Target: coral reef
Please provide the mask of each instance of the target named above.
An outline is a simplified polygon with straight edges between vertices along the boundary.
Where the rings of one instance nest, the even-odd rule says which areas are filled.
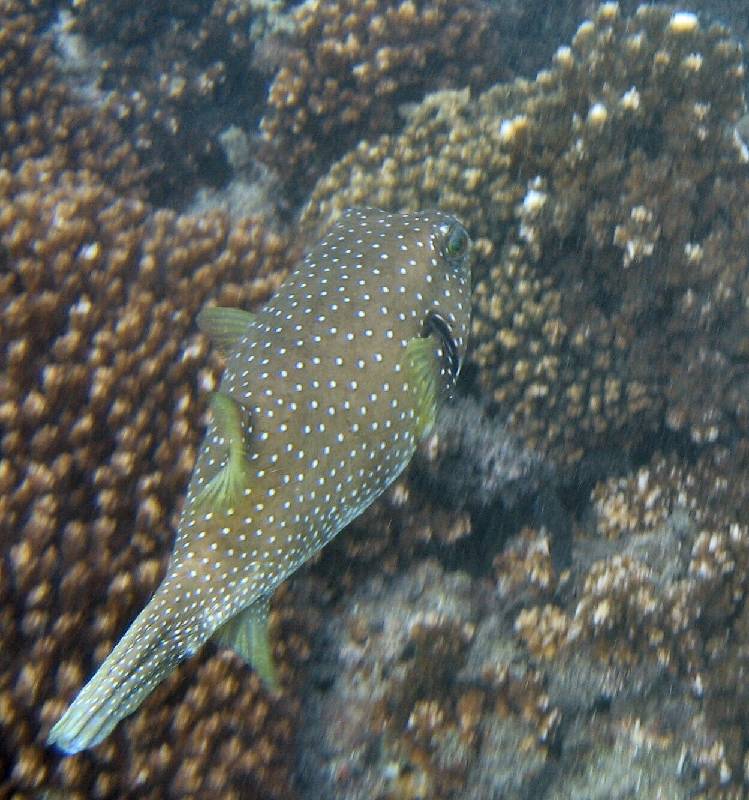
[[[404,569],[394,579],[370,574],[343,596],[325,601],[326,626],[315,644],[300,719],[299,787],[304,797],[389,798],[513,798],[631,797],[639,785],[653,791],[647,796],[683,798],[698,795],[699,786],[718,786],[721,742],[705,721],[688,686],[667,682],[663,669],[644,663],[638,665],[601,662],[593,649],[579,642],[562,656],[533,663],[522,650],[508,621],[514,602],[511,592],[495,591],[490,583],[462,572],[446,572],[431,560]],[[299,608],[321,593],[317,575],[310,574],[295,581],[291,591]]]
[[[97,757],[84,757],[53,771],[39,743],[64,706],[158,583],[169,549],[174,513],[190,472],[205,410],[205,391],[216,379],[218,364],[210,359],[206,338],[192,330],[194,315],[208,297],[227,304],[250,305],[267,296],[280,279],[284,241],[255,220],[230,228],[224,216],[178,217],[172,212],[150,212],[140,200],[117,197],[89,173],[69,173],[52,183],[45,161],[0,176],[4,200],[0,239],[8,269],[0,295],[3,346],[0,415],[2,426],[0,526],[4,532],[3,615],[6,647],[3,659],[3,770],[20,798],[47,786],[82,792],[82,796],[115,797],[142,784],[159,796],[159,786],[220,787],[228,798],[238,783],[254,782],[272,795],[284,777],[284,759],[278,751],[290,737],[288,717],[262,725],[237,710],[265,704],[256,681],[239,683],[238,665],[232,664],[234,691],[216,695],[218,662],[206,660],[194,690],[207,696],[197,707],[184,699],[184,675],[171,703],[164,694],[145,715],[133,719]],[[227,750],[209,751],[194,736],[207,725],[214,732],[229,731]],[[185,721],[166,752],[163,735],[180,713]],[[245,776],[254,763],[255,778]]]
[[[56,39],[72,84],[118,118],[140,157],[151,199],[172,205],[185,203],[196,189],[223,187],[230,180],[258,180],[258,149],[254,142],[257,120],[263,115],[266,144],[260,149],[284,179],[284,199],[276,189],[265,194],[285,206],[287,200],[301,201],[310,181],[361,138],[402,128],[401,103],[421,100],[425,92],[440,87],[484,87],[506,76],[532,74],[547,62],[556,43],[572,35],[576,21],[594,5],[581,0],[556,8],[543,3],[504,2],[498,7],[478,1],[455,8],[446,0],[433,3],[308,2],[296,8],[283,1],[214,0],[210,4],[157,2],[138,7],[114,0],[105,3],[77,2],[60,16]],[[249,143],[250,158],[238,165],[226,140],[231,131],[240,131]]]
[[[0,168],[14,170],[23,168],[27,160],[44,156],[47,160],[48,169],[58,172],[64,170],[87,169],[107,177],[109,185],[134,193],[138,192],[144,171],[133,149],[122,135],[117,118],[107,111],[76,100],[76,91],[61,77],[59,65],[55,58],[52,38],[41,33],[50,20],[50,12],[42,3],[38,9],[17,0],[3,0],[0,9],[2,28],[0,32],[0,78],[2,82],[0,97]]]
[[[487,586],[476,583],[462,573],[444,573],[435,562],[425,561],[386,583],[381,576],[372,576],[344,598],[326,631],[326,639],[316,660],[331,674],[332,685],[311,685],[305,695],[304,722],[300,735],[302,789],[306,797],[344,796],[348,798],[431,798],[520,796],[509,792],[482,793],[491,781],[497,789],[504,780],[504,789],[529,788],[544,767],[547,749],[555,733],[558,716],[549,706],[539,675],[516,660],[517,652],[497,627],[497,617],[482,621],[483,630],[477,629],[491,595]]]
[[[526,507],[547,486],[556,486],[553,471],[540,457],[524,448],[493,418],[489,418],[471,398],[459,398],[441,410],[434,431],[421,445],[411,465],[380,499],[349,525],[345,534],[332,541],[316,572],[334,579],[338,590],[348,590],[374,570],[393,575],[417,558],[439,553],[444,560],[459,562],[468,569],[482,570],[502,547],[508,534],[496,535],[497,531],[513,532],[528,513]]]
[[[333,160],[363,138],[400,127],[399,104],[421,99],[427,91],[442,87],[485,86],[501,78],[502,52],[502,10],[480,0],[459,3],[454,0],[327,0],[308,0],[293,11],[294,28],[282,51],[284,56],[271,84],[261,127],[267,145],[266,157],[286,178],[290,188],[299,198]]]
[[[675,458],[659,456],[630,476],[600,483],[593,491],[591,530],[578,535],[573,576],[545,593],[537,593],[516,616],[515,630],[534,657],[547,664],[551,696],[562,706],[569,702],[570,688],[555,679],[569,665],[601,672],[599,691],[607,706],[636,698],[642,703],[660,684],[695,708],[680,724],[671,718],[666,726],[669,742],[682,748],[683,775],[690,774],[709,797],[730,797],[743,780],[747,755],[746,702],[741,675],[745,667],[747,568],[749,564],[749,528],[728,514],[722,499],[734,493],[744,479],[735,473],[735,463],[708,454],[690,468]],[[511,564],[497,563],[502,586],[512,579],[517,585],[520,562],[516,558]],[[657,719],[661,709],[649,709],[641,721],[650,725]]]
[[[190,472],[205,413],[205,390],[214,384],[220,364],[192,320],[206,300],[250,307],[268,296],[281,279],[293,249],[269,221],[258,217],[232,223],[224,213],[191,216],[156,210],[147,203],[139,159],[107,109],[93,109],[67,86],[41,22],[20,3],[5,2],[0,9],[3,149],[0,158],[0,259],[4,267],[0,285],[0,539],[0,610],[4,645],[0,659],[0,795],[34,798],[62,793],[69,798],[143,796],[289,797],[293,707],[269,699],[236,658],[205,652],[165,685],[154,702],[93,753],[62,759],[43,745],[47,730],[155,587],[164,568],[180,498]],[[295,657],[297,640],[291,635],[282,659],[287,664]]]
[[[145,183],[152,201],[174,207],[184,203],[197,188],[222,186],[234,173],[223,137],[232,126],[248,132],[256,128],[262,107],[265,84],[262,74],[253,67],[255,40],[252,27],[255,16],[252,5],[241,0],[213,0],[209,3],[194,2],[133,4],[116,0],[109,2],[75,2],[58,27],[58,46],[65,54],[65,64],[85,93],[96,96],[99,104],[117,114],[122,131],[131,142],[147,175]]]
[[[736,330],[745,325],[746,209],[745,149],[732,127],[744,111],[741,49],[718,24],[704,30],[695,16],[645,5],[629,20],[610,2],[578,29],[571,46],[558,49],[552,67],[533,80],[493,87],[474,99],[465,91],[433,94],[412,112],[403,134],[360,143],[319,182],[303,217],[313,231],[348,205],[370,203],[388,208],[441,207],[458,215],[478,239],[472,360],[481,387],[514,430],[522,430],[528,443],[569,463],[596,449],[635,449],[654,431],[666,427],[687,433],[696,442],[712,441],[747,429],[743,340]]]
[[[0,0],[0,427],[0,794],[19,798],[244,797],[446,798],[737,797],[749,771],[746,599],[749,562],[746,375],[747,149],[734,127],[743,110],[741,54],[725,29],[659,6],[644,7],[629,18],[608,2],[535,80],[496,86],[473,97],[468,90],[436,93],[408,111],[402,135],[394,106],[438,85],[481,87],[518,56],[501,49],[467,63],[498,13],[478,4],[304,4],[289,34],[276,33],[282,6],[223,1],[180,6],[74,3],[68,20],[48,31],[54,7]],[[270,295],[302,247],[263,213],[239,220],[222,211],[181,214],[152,206],[157,190],[177,203],[193,190],[253,161],[252,130],[262,105],[256,48],[271,28],[279,66],[271,105],[292,65],[309,60],[300,93],[266,113],[266,131],[302,113],[297,133],[277,135],[290,179],[315,176],[335,153],[320,134],[328,124],[342,147],[384,130],[389,135],[357,145],[317,186],[303,221],[311,238],[345,205],[369,203],[396,208],[439,206],[462,217],[477,240],[475,338],[464,388],[480,396],[449,409],[402,479],[318,559],[273,598],[273,642],[286,695],[272,699],[236,657],[210,648],[185,664],[97,750],[65,759],[43,745],[50,726],[148,597],[161,576],[220,360],[192,323],[206,301],[250,308]],[[325,14],[349,8],[363,70],[378,84],[391,57],[394,88],[331,104],[328,83],[350,32]],[[570,563],[556,563],[552,524],[581,493]],[[54,49],[81,45],[103,60],[97,85],[86,63],[61,66]],[[513,2],[499,28],[522,25],[524,11]],[[600,455],[603,469],[583,479],[583,465]],[[536,495],[553,508],[549,515],[532,513]],[[650,452],[668,441],[679,445],[667,456]],[[441,50],[418,47],[431,31]],[[392,20],[404,22],[394,45]]]
[[[446,572],[435,563],[399,564],[391,578],[369,568],[344,579],[347,591],[340,591],[339,578],[346,573],[345,539],[337,543],[318,566],[292,583],[289,603],[299,614],[327,620],[318,630],[306,671],[303,712],[300,719],[300,791],[306,796],[384,797],[530,797],[631,796],[637,787],[667,797],[736,797],[746,757],[744,664],[747,531],[723,511],[725,497],[737,497],[743,482],[734,462],[711,454],[689,469],[676,457],[658,457],[629,475],[599,483],[592,493],[588,528],[578,528],[572,567],[560,575],[553,569],[547,537],[527,528],[512,536],[494,562],[494,588],[483,573]],[[331,558],[337,571],[329,575]]]
[[[554,9],[538,0],[532,3],[504,2],[500,7],[478,0],[460,6],[448,0],[397,3],[387,0],[375,3],[354,0],[305,3],[299,6],[282,0],[212,0],[211,4],[155,2],[142,6],[112,0],[103,3],[77,2],[61,14],[56,40],[71,81],[117,115],[147,172],[147,186],[152,200],[172,205],[184,203],[195,189],[223,187],[229,180],[258,178],[256,156],[262,154],[284,177],[284,200],[273,190],[267,195],[282,203],[302,200],[306,189],[330,163],[365,135],[402,128],[398,105],[421,99],[425,92],[439,87],[485,86],[511,74],[530,74],[546,62],[560,36],[570,36],[582,12],[582,2]],[[239,130],[249,143],[250,159],[238,166],[225,139],[230,130]],[[258,150],[254,143],[257,121],[264,115],[265,146]]]
[[[553,474],[549,466],[536,454],[525,449],[498,420],[490,416],[473,399],[460,397],[443,410],[430,437],[421,448],[417,465],[436,496],[455,511],[464,509],[475,510],[486,509],[499,502],[506,510],[515,507],[522,498],[535,494],[543,483],[552,481]]]

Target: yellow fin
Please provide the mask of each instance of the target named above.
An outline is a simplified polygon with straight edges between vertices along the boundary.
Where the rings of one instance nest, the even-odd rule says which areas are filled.
[[[234,399],[220,392],[216,392],[211,396],[210,405],[218,433],[223,437],[228,448],[228,454],[226,463],[198,494],[195,501],[198,506],[226,507],[234,506],[250,483],[250,472],[246,456],[245,435],[242,409]]]
[[[440,384],[440,367],[436,352],[436,346],[432,336],[412,338],[408,343],[406,350],[407,375],[415,390],[417,401],[417,436],[421,439],[428,435],[434,424],[436,416],[438,395]]]
[[[254,668],[268,688],[277,691],[279,686],[276,676],[268,630],[269,597],[261,597],[222,625],[212,636],[217,644],[230,648]]]
[[[201,310],[197,317],[197,323],[200,329],[209,336],[211,340],[223,353],[227,353],[247,332],[250,325],[254,319],[254,315],[241,309],[226,307],[206,307]]]

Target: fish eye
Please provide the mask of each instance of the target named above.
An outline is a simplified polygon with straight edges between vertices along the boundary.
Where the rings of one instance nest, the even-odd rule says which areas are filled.
[[[464,227],[458,223],[454,223],[447,232],[445,240],[445,247],[446,255],[451,258],[458,258],[464,255],[468,249],[469,239],[468,235]]]

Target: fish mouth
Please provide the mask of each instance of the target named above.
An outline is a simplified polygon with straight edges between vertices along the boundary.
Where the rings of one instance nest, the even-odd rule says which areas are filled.
[[[449,322],[440,314],[434,311],[430,311],[427,316],[424,323],[424,335],[427,336],[432,333],[436,333],[440,340],[442,346],[443,356],[447,370],[454,381],[460,372],[461,362],[458,343],[454,335]]]

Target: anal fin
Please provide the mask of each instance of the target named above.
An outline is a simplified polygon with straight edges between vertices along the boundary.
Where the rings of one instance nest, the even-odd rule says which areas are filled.
[[[230,648],[254,668],[268,688],[275,691],[279,689],[273,660],[268,628],[269,598],[261,597],[222,625],[212,636],[217,644]]]

